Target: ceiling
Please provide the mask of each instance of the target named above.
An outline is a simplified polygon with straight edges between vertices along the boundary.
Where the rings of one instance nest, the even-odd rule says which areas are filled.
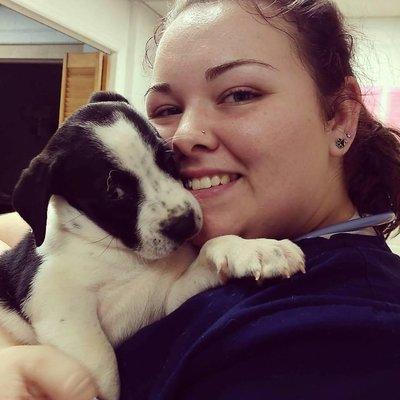
[[[145,3],[160,15],[164,15],[167,13],[169,6],[170,1],[166,0],[141,0]]]
[[[335,0],[341,10],[349,17],[400,17],[400,0],[383,0],[379,1],[375,0]],[[143,0],[145,3],[160,15],[165,15],[169,7],[170,0]]]

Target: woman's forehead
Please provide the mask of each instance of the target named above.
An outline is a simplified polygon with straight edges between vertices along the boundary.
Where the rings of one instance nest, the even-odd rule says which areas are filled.
[[[169,25],[160,41],[156,54],[154,65],[154,80],[157,81],[166,74],[179,70],[193,71],[194,66],[204,69],[238,59],[257,59],[273,65],[278,64],[284,65],[293,60],[293,44],[289,36],[252,13],[242,8],[234,1],[218,3],[204,3],[191,7],[183,12]],[[278,19],[274,17],[274,22],[281,23]],[[275,66],[279,70],[279,65]]]

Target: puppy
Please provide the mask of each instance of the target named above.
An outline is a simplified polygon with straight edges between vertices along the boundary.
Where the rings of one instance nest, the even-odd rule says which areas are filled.
[[[53,345],[79,360],[91,371],[98,385],[101,399],[116,400],[119,395],[119,378],[113,347],[142,327],[171,312],[196,293],[222,283],[222,276],[242,277],[252,275],[258,279],[279,276],[289,276],[304,268],[303,255],[300,249],[291,242],[262,239],[245,240],[235,236],[225,236],[206,242],[197,258],[191,247],[182,243],[198,233],[202,225],[201,210],[196,200],[183,186],[171,153],[152,126],[131,107],[126,99],[116,94],[101,92],[93,96],[89,104],[81,108],[60,127],[44,149],[23,172],[14,192],[13,199],[15,208],[33,229],[20,243],[0,257],[0,326],[21,342],[29,344],[40,343]]]

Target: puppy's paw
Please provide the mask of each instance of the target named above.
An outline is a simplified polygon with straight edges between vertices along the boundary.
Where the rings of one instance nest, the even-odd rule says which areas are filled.
[[[257,280],[261,280],[266,278],[283,277],[289,278],[294,274],[300,271],[305,273],[305,266],[304,255],[301,249],[295,244],[288,240],[258,239],[243,239],[237,236],[230,235],[216,238],[209,241],[204,245],[201,251],[206,259],[207,263],[217,270],[223,280],[230,277],[239,278],[253,276]]]

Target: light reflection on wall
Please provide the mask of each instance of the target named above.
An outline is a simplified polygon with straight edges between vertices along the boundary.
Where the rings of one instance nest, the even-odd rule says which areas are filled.
[[[368,110],[386,124],[395,128],[400,129],[400,87],[395,87],[386,89],[381,87],[371,87],[367,88],[363,88],[362,90],[364,102]]]

